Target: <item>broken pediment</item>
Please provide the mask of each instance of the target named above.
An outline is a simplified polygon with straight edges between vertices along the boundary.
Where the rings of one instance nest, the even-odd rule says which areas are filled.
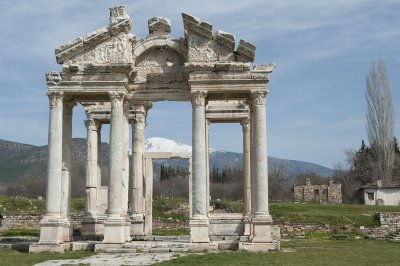
[[[80,37],[67,44],[61,46],[55,50],[56,59],[58,64],[99,64],[132,63],[132,44],[135,40],[134,36],[130,34],[132,23],[127,11],[126,7],[115,7],[110,9],[110,23],[108,27],[101,28],[85,37]]]
[[[212,31],[212,25],[188,14],[182,13],[182,16],[184,25],[185,35],[188,45],[188,62],[238,62],[249,63],[254,61],[256,47],[252,44],[241,39],[236,50],[235,49],[235,36],[229,33],[219,30],[214,33]]]
[[[256,66],[253,70],[250,66],[254,59],[256,46],[244,40],[237,42],[234,35],[221,30],[213,31],[212,25],[193,16],[183,13],[184,38],[174,38],[170,37],[171,29],[171,21],[164,17],[153,17],[148,20],[148,35],[143,38],[137,38],[131,34],[132,22],[126,7],[118,6],[110,9],[109,25],[99,29],[85,37],[81,37],[56,49],[56,58],[58,63],[63,64],[63,70],[60,76],[64,82],[71,82],[71,86],[77,82],[91,84],[108,80],[125,82],[131,91],[135,91],[135,95],[146,100],[152,95],[162,91],[164,93],[161,99],[188,99],[189,82],[202,82],[206,80],[209,82],[255,80],[268,83],[268,76],[275,66],[271,65]],[[176,93],[170,97],[166,94],[167,88]],[[52,75],[49,83],[60,84]]]

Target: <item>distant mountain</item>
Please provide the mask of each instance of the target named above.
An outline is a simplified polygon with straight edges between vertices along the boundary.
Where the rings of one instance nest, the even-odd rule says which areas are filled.
[[[192,147],[188,145],[184,144],[171,140],[162,138],[154,137],[155,138],[150,138],[145,141],[145,145],[144,145],[146,153],[147,152],[168,152],[187,153],[191,153],[192,151]]]
[[[0,139],[0,183],[4,183],[17,180],[29,170],[35,168],[46,169],[48,154],[48,150],[47,146],[36,146],[27,144],[23,144]],[[283,165],[288,171],[290,175],[295,176],[302,173],[313,172],[324,177],[329,176],[333,174],[333,170],[316,164],[306,162],[268,157],[269,168]],[[145,145],[145,150],[149,152],[191,152],[191,146],[187,145],[171,140],[160,138],[151,138],[146,140]],[[233,167],[233,166],[242,167],[243,158],[241,153],[219,151],[215,149],[210,149],[210,167],[218,166],[218,168]],[[73,162],[85,162],[87,150],[86,143],[86,139],[80,138],[73,138],[72,152]],[[109,144],[102,142],[101,151],[102,166],[108,166],[109,162]],[[161,163],[172,165],[187,165],[187,162],[181,160],[179,161],[169,160]],[[161,162],[156,162],[156,164],[160,164]]]
[[[145,141],[145,143],[144,147],[146,152],[166,152],[185,153],[191,153],[193,148],[189,145],[184,144],[168,139],[156,137],[153,138],[150,138]],[[218,150],[210,147],[210,153],[215,152]]]
[[[296,176],[303,173],[315,173],[323,177],[328,177],[333,174],[333,170],[323,166],[312,163],[300,161],[283,159],[269,156],[268,159],[268,165],[270,169],[276,167],[284,166],[288,172],[290,176]],[[210,148],[210,168],[216,166],[217,168],[234,167],[242,167],[243,163],[243,157],[242,153],[222,151],[212,148]],[[191,146],[179,143],[171,140],[160,138],[151,138],[146,140],[145,146],[145,150],[150,152],[191,152]],[[176,166],[186,166],[187,162],[180,160],[159,160],[158,164],[162,163],[167,165]]]

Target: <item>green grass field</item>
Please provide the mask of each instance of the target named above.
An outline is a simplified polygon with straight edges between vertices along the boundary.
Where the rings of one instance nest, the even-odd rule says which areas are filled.
[[[370,227],[379,226],[379,221],[374,217],[375,213],[384,212],[400,212],[400,206],[373,206],[349,204],[332,205],[305,203],[270,203],[270,212],[274,219],[278,219],[289,222],[315,224],[328,224],[336,226],[352,225],[356,227],[363,225],[363,226]]]
[[[259,253],[239,252],[235,251],[214,253],[194,254],[190,254],[187,256],[181,256],[173,260],[161,263],[156,265],[298,265],[322,265],[326,266],[333,265],[400,265],[400,243],[384,241],[368,240],[338,240],[309,239],[305,240],[291,240],[282,242],[280,252]],[[84,251],[61,254],[42,253],[38,254],[32,254],[24,253],[13,250],[0,250],[0,265],[33,265],[39,262],[55,259],[76,259],[93,255],[96,253]]]
[[[282,252],[259,253],[239,252],[225,252],[200,254],[193,254],[158,264],[156,265],[298,265],[322,265],[326,266],[333,265],[400,265],[400,243],[395,243],[384,241],[360,240],[331,240],[314,239],[310,240],[292,240],[288,242],[282,242]]]
[[[270,203],[270,212],[274,220],[281,220],[289,222],[316,224],[328,224],[336,226],[352,225],[357,227],[362,225],[368,227],[379,226],[378,220],[374,218],[375,213],[382,212],[400,212],[400,206],[372,206],[343,204],[339,205],[333,205],[306,203]],[[188,210],[185,212],[180,206],[187,204],[187,200],[176,198],[172,199],[154,198],[153,203],[153,218],[166,222],[173,222],[177,221],[184,222],[188,222]],[[31,199],[20,196],[14,197],[0,196],[0,214],[15,214],[28,213],[43,214],[45,204],[44,200]],[[222,209],[228,212],[241,212],[243,209],[243,202],[212,201],[211,204],[216,208]],[[71,199],[71,212],[76,213],[84,212],[84,199]]]
[[[306,234],[307,239],[286,239],[281,242],[282,252],[259,253],[233,252],[207,253],[200,255],[192,254],[159,264],[162,265],[260,265],[400,265],[400,243],[350,238],[345,240],[332,240],[332,233],[311,232]],[[323,224],[328,224],[336,226],[351,225],[357,227],[362,225],[368,227],[379,226],[379,221],[373,216],[379,212],[400,212],[400,207],[385,206],[341,205],[329,205],[305,203],[270,203],[270,211],[275,221],[279,220],[296,223]],[[22,253],[14,250],[0,250],[0,265],[32,265],[39,262],[52,259],[64,259],[80,258],[92,255],[94,252],[71,252],[64,254],[51,254],[47,253],[37,254]],[[153,202],[153,218],[168,223],[188,223],[188,214],[184,207],[188,205],[185,199],[165,199],[155,198]],[[19,197],[8,197],[0,196],[0,213],[5,215],[13,213],[31,213],[42,214],[44,209],[44,201]],[[244,203],[239,202],[219,202],[212,202],[215,208],[230,212],[241,212]],[[4,236],[38,236],[38,229],[12,229],[0,232]],[[165,230],[155,228],[154,233],[158,235],[176,235],[189,234],[188,229],[177,228]],[[84,208],[84,199],[72,199],[71,204],[72,212],[82,212]]]

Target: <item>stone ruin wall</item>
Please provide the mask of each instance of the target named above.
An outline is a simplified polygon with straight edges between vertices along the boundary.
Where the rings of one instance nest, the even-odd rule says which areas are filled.
[[[41,215],[33,214],[11,214],[9,215],[5,215],[1,216],[0,221],[0,228],[3,229],[39,229],[39,223],[42,216]],[[71,214],[71,220],[74,226],[74,228],[80,227],[81,225],[81,214]]]
[[[295,186],[293,188],[295,201],[308,202],[316,202],[337,203],[342,203],[342,199],[341,184],[336,184],[330,179],[328,185],[312,185],[309,179],[307,177],[305,185],[301,185]]]

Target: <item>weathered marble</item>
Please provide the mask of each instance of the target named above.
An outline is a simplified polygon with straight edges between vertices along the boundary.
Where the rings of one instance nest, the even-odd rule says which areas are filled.
[[[238,44],[234,35],[220,30],[213,32],[212,25],[193,16],[182,13],[185,36],[178,39],[170,38],[171,22],[165,17],[154,17],[148,20],[149,35],[139,39],[131,34],[132,22],[125,6],[110,7],[109,25],[59,47],[55,51],[56,61],[63,66],[61,71],[45,74],[50,102],[48,182],[46,213],[40,223],[41,233],[39,244],[35,251],[63,251],[64,245],[72,241],[69,219],[68,203],[70,199],[70,156],[72,104],[76,102],[83,105],[87,115],[88,145],[86,176],[86,210],[82,220],[83,234],[98,237],[104,235],[103,244],[123,244],[131,239],[130,235],[145,236],[152,234],[152,159],[160,157],[176,156],[189,160],[190,250],[206,249],[211,250],[218,249],[217,238],[240,241],[239,249],[254,251],[265,251],[279,248],[279,235],[271,224],[272,220],[268,208],[268,187],[266,125],[266,108],[265,101],[270,74],[275,69],[275,64],[249,65],[254,61],[256,47],[248,41],[240,40]],[[229,217],[217,217],[210,214],[209,201],[209,163],[208,130],[210,123],[242,123],[243,133],[243,184],[245,207],[244,213]],[[153,101],[192,101],[192,155],[144,154],[144,132],[148,110]],[[108,187],[101,185],[101,124],[110,123],[110,162]],[[129,161],[129,123],[132,128],[132,155]],[[232,247],[232,243],[221,244],[221,248]]]

